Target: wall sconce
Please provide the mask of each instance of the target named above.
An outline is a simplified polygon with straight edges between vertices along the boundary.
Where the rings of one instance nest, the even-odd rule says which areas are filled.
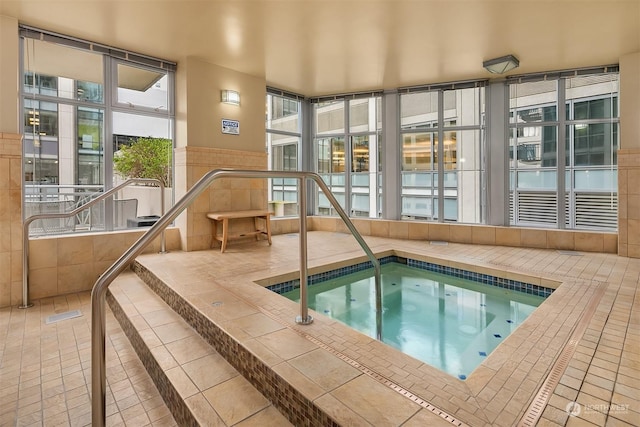
[[[518,67],[519,65],[519,60],[515,56],[511,55],[507,55],[499,58],[488,60],[483,62],[483,67],[488,71],[495,74],[502,74]]]
[[[221,90],[221,102],[229,104],[238,105],[239,107],[240,103],[240,96],[239,92],[231,90]]]

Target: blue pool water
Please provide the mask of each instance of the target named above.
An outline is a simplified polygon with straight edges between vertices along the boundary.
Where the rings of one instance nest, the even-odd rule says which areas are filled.
[[[533,292],[529,294],[504,287],[494,286],[392,262],[381,265],[383,297],[382,341],[426,363],[461,379],[465,379],[482,361],[544,301],[546,292]],[[376,337],[375,296],[375,283],[372,270],[368,269],[322,281],[313,280],[308,288],[308,299],[309,307],[372,337]],[[292,300],[299,301],[299,288],[281,294]],[[521,284],[525,290],[532,285]]]

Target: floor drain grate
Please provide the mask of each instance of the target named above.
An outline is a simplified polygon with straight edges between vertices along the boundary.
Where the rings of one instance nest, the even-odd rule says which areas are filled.
[[[73,310],[71,311],[65,312],[53,315],[47,317],[45,321],[46,324],[50,324],[65,320],[82,316],[82,314],[80,310]]]
[[[572,256],[582,256],[582,253],[576,251],[566,250],[558,250],[557,252],[560,254]]]
[[[430,241],[431,246],[432,245],[441,246],[447,246],[448,244],[448,242],[446,241]]]

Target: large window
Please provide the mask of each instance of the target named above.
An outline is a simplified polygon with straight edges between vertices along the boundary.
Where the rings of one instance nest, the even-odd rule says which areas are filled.
[[[617,161],[616,154],[618,147],[618,73],[605,74],[561,78],[510,84],[510,208],[512,224],[565,228],[590,229],[617,229]]]
[[[380,158],[382,125],[381,118],[381,97],[376,97],[365,98],[345,99],[314,103],[314,153],[315,171],[320,174],[326,184],[342,207],[350,216],[376,218],[381,217],[381,156]],[[320,215],[337,215],[324,193],[318,189],[315,193],[316,213]]]
[[[400,120],[402,149],[401,214],[404,219],[437,220],[478,223],[483,220],[483,200],[481,188],[483,145],[482,123],[484,103],[484,87],[474,87],[450,90],[434,90],[402,94],[400,101]]]
[[[172,80],[174,66],[169,63],[146,58],[142,61],[125,61],[109,55],[109,50],[96,45],[90,51],[89,44],[76,40],[69,40],[62,36],[21,27],[22,77],[22,116],[25,216],[41,213],[53,213],[71,210],[128,178],[115,173],[113,159],[118,156],[123,140],[128,145],[135,144],[139,138],[159,138],[173,141]],[[126,217],[118,215],[117,202],[111,199],[68,221],[38,221],[30,228],[33,233],[55,233],[75,231],[108,230],[128,227],[128,220],[160,211],[160,207],[138,204],[138,195],[129,187],[115,198],[132,200],[131,205],[136,207],[128,212]],[[173,164],[168,159],[165,170],[170,176]]]
[[[300,170],[301,161],[300,156],[302,126],[301,102],[299,98],[269,93],[267,97],[266,128],[266,144],[269,160],[269,169],[280,171],[295,171]],[[276,216],[298,215],[298,180],[294,178],[273,178],[268,180],[268,191],[270,207]]]

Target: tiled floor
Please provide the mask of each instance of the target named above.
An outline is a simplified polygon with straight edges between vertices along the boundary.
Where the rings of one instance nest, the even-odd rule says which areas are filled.
[[[227,329],[241,341],[270,358],[280,374],[315,394],[314,403],[349,425],[454,425],[434,413],[434,407],[469,425],[517,425],[529,414],[532,402],[543,401],[537,425],[640,425],[640,297],[639,288],[640,261],[611,255],[454,244],[434,246],[426,242],[366,237],[375,254],[394,252],[442,264],[549,286],[561,284],[551,297],[487,358],[464,382],[447,375],[314,313],[315,322],[308,326],[295,325],[296,305],[254,285],[253,281],[278,283],[298,269],[298,235],[274,236],[274,245],[232,243],[222,255],[218,250],[141,256],[140,260]],[[0,425],[88,425],[90,421],[89,384],[89,318],[88,293],[37,301],[34,309],[0,309]],[[109,317],[107,337],[108,425],[171,425],[175,423],[114,319]],[[362,252],[350,235],[313,231],[309,236],[308,255],[310,271],[327,264],[344,264],[345,259],[362,258]],[[74,309],[81,309],[84,316],[50,325],[43,324],[48,315]],[[317,367],[336,365],[335,376],[318,375]],[[262,328],[265,316],[281,324],[281,328]],[[229,301],[218,307],[211,306],[211,298]],[[336,354],[352,368],[334,362]],[[549,386],[547,400],[539,393]],[[567,408],[579,409],[579,413],[571,416]],[[150,314],[147,322],[156,322]]]
[[[0,309],[0,426],[91,426],[90,377],[91,341],[90,328],[90,294],[86,292],[34,301],[34,306],[28,309],[8,308]],[[106,351],[107,368],[107,425],[112,426],[172,426],[176,424],[151,380],[116,321],[108,311]],[[82,316],[47,324],[48,316],[80,309]]]

